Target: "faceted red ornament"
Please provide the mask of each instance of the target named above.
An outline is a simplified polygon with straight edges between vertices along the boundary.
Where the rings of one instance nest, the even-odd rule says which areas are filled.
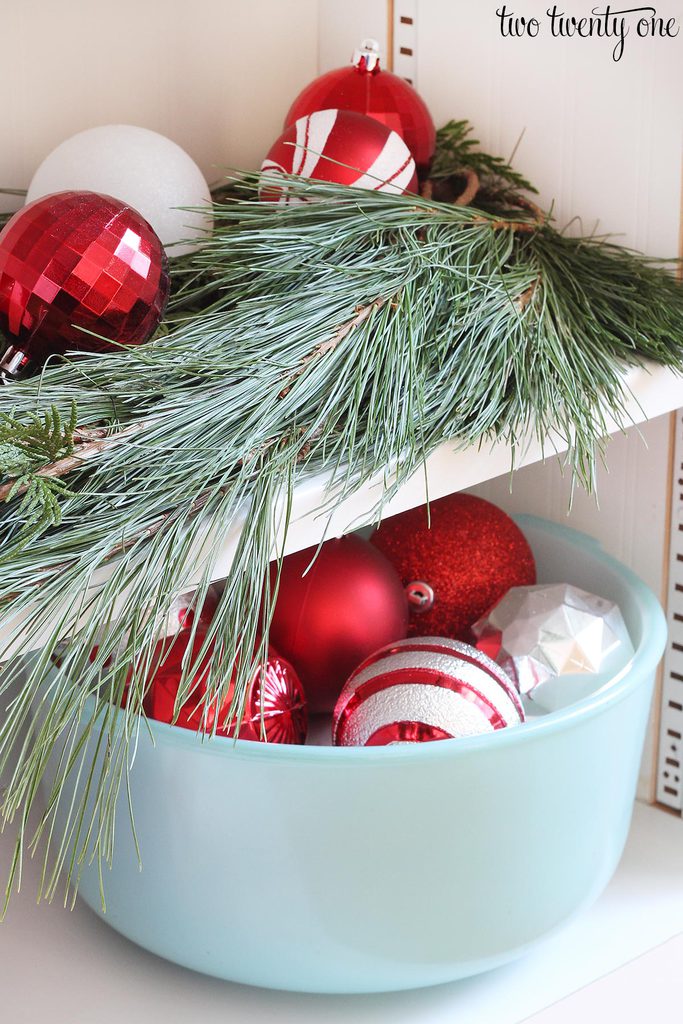
[[[394,565],[407,591],[411,613],[409,632],[411,636],[439,635],[470,640],[469,627],[484,614],[513,586],[533,584],[536,580],[535,565],[531,550],[523,534],[511,518],[493,504],[475,496],[457,493],[432,502],[429,507],[430,525],[426,506],[415,508],[383,522],[372,537],[372,542]]]
[[[288,196],[287,186],[280,176],[287,174],[356,187],[399,194],[418,189],[414,160],[400,136],[375,120],[360,114],[332,109],[315,112],[298,120],[285,131],[272,146],[262,164],[260,197],[267,201],[276,201],[282,204],[298,200]]]
[[[524,720],[524,712],[513,682],[497,664],[473,646],[442,637],[426,637],[388,645],[370,656],[355,670],[343,688],[334,711],[333,738],[336,745],[356,745],[365,746],[412,743],[476,735],[517,724]]]
[[[341,687],[349,674],[368,654],[385,644],[405,637],[407,626],[407,604],[401,584],[394,569],[374,547],[358,536],[351,535],[324,543],[316,560],[307,572],[316,551],[314,547],[292,554],[283,560],[278,594],[270,629],[270,639],[294,665],[304,685],[311,713],[332,711]],[[278,567],[273,564],[270,577],[274,586]]]
[[[249,685],[244,715],[238,730],[234,719],[228,717],[233,694],[232,683],[218,711],[216,699],[204,710],[209,653],[198,665],[189,696],[180,709],[175,724],[194,731],[212,731],[218,715],[216,734],[222,736],[239,735],[239,739],[294,744],[304,744],[307,728],[307,706],[304,691],[293,667],[270,647],[265,670],[257,669]],[[167,723],[173,722],[174,710],[182,669],[182,660],[190,642],[191,629],[183,629],[174,637],[161,642],[157,652],[165,658],[152,677],[144,701],[145,711],[150,718]],[[206,635],[206,627],[200,626],[197,630],[192,650],[193,659],[198,657]]]
[[[19,210],[0,233],[0,327],[12,345],[0,362],[0,371],[14,376],[33,363],[40,364],[50,355],[72,349],[94,352],[106,351],[117,344],[130,345],[146,342],[158,326],[170,291],[167,260],[162,244],[148,223],[134,209],[119,200],[92,192],[70,191],[44,197]]]
[[[424,101],[406,80],[380,68],[377,42],[373,40],[365,40],[348,65],[328,72],[307,85],[293,103],[285,119],[285,128],[315,111],[332,108],[354,111],[371,117],[397,133],[406,144],[416,163],[420,179],[427,177],[435,149],[436,134],[433,120]]]

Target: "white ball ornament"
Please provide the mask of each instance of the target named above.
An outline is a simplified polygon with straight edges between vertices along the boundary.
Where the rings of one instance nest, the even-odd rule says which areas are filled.
[[[92,191],[109,195],[130,205],[149,222],[172,257],[196,250],[212,228],[213,221],[210,191],[202,172],[189,155],[173,141],[154,131],[133,125],[113,124],[85,130],[64,141],[45,158],[31,181],[26,200],[27,204],[48,194],[70,190]],[[206,207],[206,213],[190,211],[182,207]]]

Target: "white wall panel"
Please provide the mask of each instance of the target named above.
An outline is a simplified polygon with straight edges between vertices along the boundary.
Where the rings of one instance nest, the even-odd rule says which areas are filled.
[[[664,555],[668,540],[667,525],[670,418],[665,415],[612,437],[607,447],[605,464],[598,464],[597,494],[589,495],[579,488],[575,489],[570,512],[571,477],[569,472],[563,472],[560,458],[550,456],[545,463],[537,463],[480,485],[475,491],[515,513],[530,513],[546,517],[599,537],[606,550],[632,567],[655,592],[660,593]]]
[[[95,0],[25,0],[2,3],[2,56],[0,70],[0,186],[25,187],[38,163],[54,146],[76,131],[102,123],[129,122],[165,133],[189,151],[210,181],[220,178],[225,167],[255,167],[281,130],[282,120],[293,97],[317,73],[318,0],[248,0],[117,0],[116,4]]]
[[[347,63],[362,40],[369,37],[378,40],[383,66],[387,67],[387,38],[388,20],[386,0],[319,0],[319,70],[324,72]]]
[[[507,157],[521,138],[514,163],[540,188],[543,207],[554,205],[556,220],[563,226],[574,217],[581,217],[584,231],[616,232],[624,243],[656,255],[677,255],[681,174],[681,95],[683,83],[683,33],[674,39],[638,39],[634,29],[626,40],[624,55],[617,64],[611,58],[611,39],[551,39],[545,13],[552,5],[542,0],[514,0],[506,6],[543,23],[536,39],[501,38],[495,11],[503,5],[496,0],[418,0],[417,33],[417,86],[440,125],[450,118],[469,118],[484,146]],[[577,16],[587,16],[594,5],[584,0],[566,0],[558,9]],[[683,20],[683,3],[679,0],[662,6],[660,13]]]

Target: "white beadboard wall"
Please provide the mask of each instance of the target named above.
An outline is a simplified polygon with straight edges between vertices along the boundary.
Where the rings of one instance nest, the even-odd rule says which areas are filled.
[[[348,62],[361,41],[366,38],[373,38],[379,43],[384,67],[388,66],[386,61],[388,42],[389,6],[387,0],[319,0],[319,20],[318,61],[319,71],[324,72],[343,65]]]
[[[81,129],[112,122],[134,123],[169,135],[193,156],[210,182],[217,181],[228,167],[255,168],[280,132],[288,103],[318,71],[318,0],[149,0],[62,0],[54,3],[49,0],[4,0],[0,6],[0,32],[3,42],[0,75],[0,187],[26,187],[39,162],[55,145]],[[0,196],[1,209],[13,209],[6,197]]]
[[[562,473],[559,460],[554,458],[522,468],[512,476],[498,477],[471,490],[513,514],[527,512],[565,523],[598,538],[605,549],[633,568],[664,602],[666,555],[668,551],[668,522],[671,428],[671,417],[666,414],[611,438],[608,446],[606,463],[598,467],[597,494],[590,496],[580,490],[574,491],[571,512],[568,506],[572,497],[569,476]],[[642,759],[638,796],[645,801],[653,801],[656,779],[656,762],[659,725],[659,689],[658,685]]]
[[[675,39],[638,39],[633,30],[627,38],[624,55],[617,64],[611,58],[612,41],[603,39],[552,39],[547,28],[547,0],[512,0],[507,7],[544,23],[537,39],[502,39],[494,11],[503,5],[497,0],[417,0],[417,85],[439,125],[451,117],[468,119],[475,125],[477,137],[494,152],[508,157],[519,142],[515,162],[540,189],[540,203],[547,208],[552,204],[560,226],[579,216],[584,232],[613,233],[621,242],[658,256],[678,254],[681,177],[681,97],[683,82],[683,32]],[[570,15],[585,16],[596,6],[591,0],[566,0],[557,7]],[[658,13],[683,20],[683,2],[666,0],[657,5]]]

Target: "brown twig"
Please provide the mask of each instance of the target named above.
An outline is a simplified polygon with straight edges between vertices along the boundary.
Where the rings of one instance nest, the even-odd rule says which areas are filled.
[[[461,206],[465,206],[470,205],[480,188],[480,181],[478,176],[475,171],[469,168],[464,168],[454,173],[452,177],[459,177],[464,178],[466,182],[464,190],[458,195],[453,198],[449,197],[448,200],[452,205]],[[420,193],[422,198],[429,200],[434,199],[434,184],[433,180],[428,178],[423,183]]]
[[[319,344],[302,360],[300,365],[290,376],[288,383],[279,394],[280,398],[286,397],[293,383],[304,371],[308,363],[335,349],[352,329],[363,323],[372,313],[375,309],[379,309],[387,302],[385,298],[379,297],[367,305],[356,307],[356,315],[340,327],[330,339]]]
[[[379,297],[367,305],[356,307],[356,316],[339,328],[331,339],[321,343],[302,360],[301,367],[294,376],[298,376],[309,362],[335,349],[354,327],[358,326],[368,319],[373,310],[381,308],[386,302],[385,298]]]
[[[515,198],[515,204],[520,207],[527,210],[532,213],[535,219],[540,225],[544,225],[546,223],[547,217],[546,213],[535,203],[526,197],[517,195]]]
[[[527,289],[516,298],[515,303],[519,313],[522,313],[532,299],[536,289],[540,282],[540,277],[537,277]]]
[[[83,444],[96,440],[107,437],[110,432],[110,427],[104,427],[90,428],[82,427],[76,427],[73,433],[73,441],[74,445],[82,443]]]
[[[511,204],[529,212],[533,215],[534,221],[518,221],[510,219],[498,219],[494,220],[481,216],[475,215],[470,223],[486,225],[493,230],[509,230],[530,233],[546,223],[546,215],[536,204],[524,197],[515,194],[511,199]],[[461,168],[454,172],[449,181],[455,178],[465,178],[466,182],[465,189],[458,195],[452,198],[452,194],[439,201],[446,201],[456,206],[470,206],[480,189],[480,180],[475,171],[469,168]],[[429,200],[434,199],[435,184],[432,179],[428,179],[422,184],[421,193],[422,198]]]
[[[492,221],[479,218],[482,222],[486,223],[494,230],[502,230],[507,229],[520,232],[533,233],[537,228],[545,225],[547,217],[545,213],[534,203],[530,200],[522,196],[514,196],[514,204],[522,209],[530,212],[534,216],[534,221],[516,221],[507,219],[503,219]]]
[[[420,194],[422,198],[429,201],[433,198],[433,194],[434,188],[432,179],[428,178],[424,182],[421,187]]]
[[[453,200],[453,205],[460,206],[469,206],[476,196],[480,186],[479,178],[475,171],[471,169],[466,168],[461,171],[466,180],[466,184],[465,188],[461,194]]]

